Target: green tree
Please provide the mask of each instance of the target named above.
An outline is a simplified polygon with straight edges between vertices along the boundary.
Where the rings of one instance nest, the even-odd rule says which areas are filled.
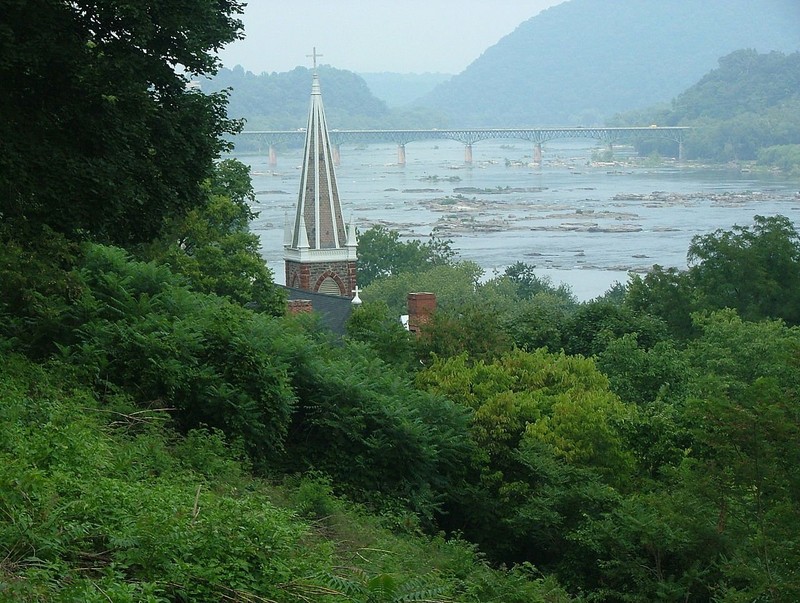
[[[210,176],[214,159],[225,145],[221,136],[237,129],[225,116],[225,94],[206,95],[187,86],[191,77],[214,72],[220,62],[215,53],[225,44],[241,37],[241,22],[236,18],[244,9],[238,0],[199,0],[178,8],[168,2],[133,0],[129,2],[36,0],[32,2],[3,1],[3,23],[0,41],[0,215],[20,239],[42,236],[41,225],[73,237],[85,237],[126,246],[149,241],[160,233],[166,218],[182,215],[203,202],[202,183]]]
[[[255,216],[250,205],[255,199],[248,167],[236,160],[228,159],[217,164],[210,180],[204,184],[205,203],[189,212],[185,217],[175,220],[167,235],[151,246],[148,255],[157,261],[165,263],[175,272],[184,275],[195,290],[227,297],[237,303],[275,315],[282,315],[285,311],[285,297],[274,284],[272,272],[266,265],[260,252],[260,239],[249,231],[249,223]]]
[[[358,236],[359,269],[358,274],[359,283],[365,287],[377,279],[409,272],[421,272],[434,266],[451,264],[455,255],[450,245],[450,241],[440,239],[433,234],[427,243],[416,240],[401,242],[399,233],[382,226],[374,226]]]
[[[761,54],[751,49],[741,49],[720,58],[718,68],[711,71],[673,100],[671,108],[656,108],[643,112],[630,112],[614,120],[619,124],[656,123],[660,125],[684,125],[693,127],[686,135],[684,146],[687,160],[697,158],[715,161],[751,161],[757,159],[771,163],[771,153],[762,156],[761,150],[778,145],[795,145],[800,143],[800,74],[800,53],[784,54],[777,52]],[[677,150],[675,142],[659,142],[642,138],[636,145],[641,155],[656,149],[660,152],[674,154]],[[776,164],[786,166],[783,158],[776,158]]]
[[[282,450],[295,399],[287,372],[292,358],[292,348],[303,347],[305,339],[291,332],[286,325],[215,296],[194,292],[164,265],[132,261],[124,250],[86,243],[75,277],[81,294],[63,314],[69,330],[59,329],[50,332],[62,362],[69,362],[98,392],[126,392],[142,407],[165,404],[176,410],[175,421],[184,430],[205,425],[221,429],[230,436],[242,439],[255,460],[262,460]]]
[[[470,432],[478,451],[472,459],[474,478],[450,512],[441,522],[477,541],[494,561],[526,561],[550,567],[570,565],[564,556],[571,550],[568,533],[580,525],[586,516],[604,510],[616,496],[614,487],[626,484],[633,468],[633,458],[624,439],[625,424],[633,419],[636,410],[623,404],[608,390],[608,382],[591,360],[538,350],[532,353],[515,350],[490,361],[471,362],[466,354],[447,359],[435,358],[431,365],[416,375],[417,385],[473,409]]]
[[[800,173],[800,144],[786,144],[766,147],[759,150],[758,155],[758,160],[759,164],[773,166],[777,167],[786,172],[795,175]]]
[[[432,316],[429,322],[423,325],[418,342],[419,357],[423,362],[427,362],[432,355],[447,359],[467,352],[471,358],[477,359],[490,360],[513,348],[513,341],[506,331],[495,306],[478,298],[457,305],[440,307]]]
[[[690,278],[702,297],[702,307],[712,309],[733,308],[746,320],[759,320],[765,318],[780,318],[793,325],[800,324],[800,236],[791,221],[785,216],[757,216],[752,227],[735,226],[729,231],[720,230],[693,239],[688,254]]]
[[[407,295],[412,292],[434,292],[437,297],[437,308],[455,308],[473,298],[478,290],[481,278],[484,272],[482,268],[473,261],[460,261],[453,264],[445,264],[434,266],[424,271],[403,272],[394,276],[379,279],[366,288],[363,297],[364,301],[384,301],[397,316],[407,313]]]
[[[377,358],[373,349],[359,342],[348,342],[344,347],[333,349],[319,345],[303,351],[292,370],[297,402],[286,442],[286,454],[282,456],[282,467],[288,473],[313,470],[331,476],[339,490],[358,500],[388,512],[406,508],[429,523],[446,500],[459,494],[466,470],[463,459],[472,456],[471,444],[466,435],[468,417],[466,410],[450,401],[412,387],[404,372],[395,370]]]
[[[800,562],[796,524],[800,516],[800,456],[796,443],[800,433],[800,419],[798,415],[800,332],[797,327],[790,328],[780,321],[747,322],[738,317],[731,309],[697,318],[702,335],[688,350],[692,366],[688,417],[694,427],[698,492],[716,506],[718,526],[735,544],[727,550],[721,564],[725,597],[729,601],[752,600],[792,601],[800,595],[800,582],[794,569]]]
[[[559,298],[568,303],[570,302],[574,303],[575,299],[568,285],[562,283],[555,287],[549,277],[540,277],[535,274],[535,266],[518,261],[505,269],[503,275],[511,281],[515,286],[519,298],[526,299],[531,299],[536,295],[542,293],[549,293]]]
[[[348,337],[366,344],[373,348],[381,359],[388,364],[409,369],[414,368],[416,356],[413,336],[401,323],[399,316],[391,312],[385,302],[367,302],[355,309],[347,323],[347,333]]]
[[[684,340],[696,335],[690,314],[698,309],[697,294],[692,284],[688,273],[674,268],[665,269],[656,264],[645,276],[632,275],[623,304],[637,313],[649,314],[662,320],[667,326],[672,336],[679,340]]]
[[[666,327],[661,321],[646,313],[634,312],[627,306],[601,300],[594,300],[579,305],[576,310],[569,315],[563,327],[562,334],[565,351],[571,354],[579,354],[585,356],[593,356],[602,352],[613,340],[626,334],[635,333],[641,345],[649,348],[666,336]]]

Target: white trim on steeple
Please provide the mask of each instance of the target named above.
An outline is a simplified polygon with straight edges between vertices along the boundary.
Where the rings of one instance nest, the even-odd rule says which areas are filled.
[[[352,215],[348,225],[347,235],[347,239],[345,245],[348,247],[357,247],[357,238],[356,229],[354,223]]]
[[[295,247],[298,249],[309,249],[310,247],[309,241],[307,235],[307,231],[304,218],[302,215],[300,218],[299,239],[298,243]]]
[[[292,227],[288,217],[288,212],[285,212],[284,217],[284,240],[283,244],[284,248],[291,246],[293,234],[292,231]]]

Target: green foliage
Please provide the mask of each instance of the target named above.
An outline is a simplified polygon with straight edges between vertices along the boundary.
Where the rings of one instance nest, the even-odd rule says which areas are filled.
[[[609,598],[636,601],[683,598],[694,600],[746,601],[792,601],[800,586],[793,568],[797,566],[797,537],[793,526],[798,518],[798,483],[796,438],[800,429],[796,409],[798,382],[797,360],[800,341],[797,328],[789,328],[779,321],[746,322],[739,318],[733,310],[695,317],[699,334],[682,356],[686,374],[683,400],[672,406],[672,416],[665,414],[670,404],[652,404],[644,418],[650,419],[651,435],[664,434],[653,441],[657,451],[672,439],[673,453],[666,455],[657,471],[648,470],[656,480],[642,483],[642,489],[626,497],[617,508],[587,522],[576,535],[597,557],[603,580],[597,592]]]
[[[715,555],[725,540],[716,529],[713,506],[677,484],[673,484],[674,492],[669,490],[650,493],[637,493],[625,499],[613,510],[605,513],[599,518],[591,518],[574,536],[586,548],[588,555],[596,559],[599,581],[592,591],[599,600],[609,600],[647,603],[653,601],[702,601],[713,600],[709,584],[716,578]]]
[[[503,328],[516,347],[528,351],[545,348],[553,352],[561,350],[564,346],[562,332],[575,302],[565,300],[559,296],[548,293],[537,293],[531,299],[517,301],[506,314],[500,317]]]
[[[566,320],[562,330],[564,348],[567,353],[588,356],[594,356],[601,353],[613,340],[628,334],[636,334],[638,341],[645,347],[650,347],[665,337],[666,329],[662,322],[648,314],[632,312],[628,307],[601,300],[594,300],[580,305]]]
[[[755,216],[751,227],[734,226],[731,230],[720,230],[693,238],[688,254],[689,268],[683,271],[656,266],[645,277],[633,276],[624,303],[636,312],[650,314],[659,318],[667,324],[673,336],[680,340],[690,339],[698,335],[691,318],[693,312],[733,308],[746,320],[760,320],[766,318],[779,318],[794,326],[800,319],[800,282],[800,238],[792,222],[784,216]]]
[[[757,157],[759,164],[777,167],[787,173],[794,175],[800,174],[800,144],[788,144],[786,145],[776,145],[762,148],[758,150]]]
[[[753,227],[734,226],[730,231],[718,230],[711,234],[695,237],[689,249],[690,274],[696,287],[701,293],[704,308],[714,309],[726,307],[736,309],[743,319],[756,320],[767,317],[784,319],[790,324],[800,324],[800,236],[791,221],[783,216],[755,216]]]
[[[346,601],[351,601],[355,603],[401,603],[412,602],[445,603],[446,599],[439,598],[447,589],[440,584],[436,576],[419,576],[400,581],[395,575],[383,573],[372,576],[362,570],[351,571],[352,577],[336,576],[328,576],[327,581],[330,587]]]
[[[467,419],[464,410],[450,402],[413,389],[404,377],[377,359],[371,349],[361,344],[351,343],[333,353],[317,348],[298,369],[294,383],[298,401],[286,443],[285,470],[289,472],[316,470],[330,476],[341,490],[378,508],[390,507],[396,499],[424,518],[430,518],[463,477],[462,457],[469,455],[469,443],[465,436]]]
[[[250,220],[254,218],[250,205],[255,199],[248,167],[236,160],[230,159],[218,163],[211,179],[205,186],[207,197],[205,204],[190,211],[175,223],[161,244],[151,246],[149,257],[166,264],[176,273],[183,275],[195,290],[224,296],[239,304],[275,315],[282,315],[285,311],[285,297],[279,289],[273,285],[273,276],[260,254],[259,237],[248,230]]]
[[[656,264],[645,276],[631,275],[624,304],[637,313],[649,314],[660,319],[667,325],[672,336],[679,340],[691,338],[695,333],[690,314],[699,308],[696,299],[696,293],[688,273],[674,268],[665,269]]]
[[[424,363],[432,356],[448,358],[467,352],[476,359],[491,359],[513,348],[513,342],[505,330],[494,305],[479,300],[463,302],[455,307],[439,309],[434,313],[429,322],[424,325],[418,343],[419,355]]]
[[[384,528],[381,520],[332,495],[330,481],[313,474],[281,489],[251,478],[237,451],[218,431],[196,430],[183,438],[166,428],[164,411],[139,411],[124,395],[102,402],[74,382],[65,367],[39,367],[14,354],[0,358],[0,506],[4,519],[0,526],[0,599],[11,601],[269,601],[284,602],[303,600],[334,601],[570,601],[553,579],[543,580],[531,572],[493,570],[481,561],[473,547],[462,541],[393,534]],[[316,523],[300,523],[292,510],[280,507],[287,501]]]
[[[673,111],[685,121],[701,117],[712,117],[716,119],[728,119],[743,113],[758,113],[796,95],[800,89],[800,52],[788,55],[778,52],[760,54],[752,48],[733,52],[719,59],[719,67],[706,74],[698,83],[677,97],[673,104]]]
[[[640,345],[636,333],[631,333],[613,340],[597,357],[598,366],[609,379],[612,390],[624,400],[642,406],[664,399],[674,402],[681,400],[685,394],[687,362],[671,340],[665,339],[650,347]]]
[[[137,0],[122,5],[106,2],[36,0],[34,5],[11,2],[4,5],[4,33],[0,40],[0,81],[0,214],[21,239],[37,236],[42,225],[68,236],[125,245],[144,244],[160,234],[165,220],[181,215],[202,203],[201,185],[211,173],[213,160],[224,146],[221,135],[235,131],[238,125],[225,118],[225,94],[205,95],[186,87],[190,77],[215,72],[218,62],[216,52],[225,44],[240,38],[242,3],[236,1],[218,2],[207,0],[176,9]]]
[[[45,226],[31,240],[21,241],[9,236],[6,230],[0,226],[0,335],[7,340],[9,347],[36,357],[44,357],[55,351],[54,341],[70,340],[73,325],[69,318],[70,307],[80,299],[83,293],[80,281],[69,271],[79,253],[79,247]]]
[[[347,324],[347,336],[352,339],[370,345],[382,360],[388,364],[409,370],[415,368],[416,358],[413,335],[402,326],[398,315],[393,314],[384,302],[366,302],[354,310]]]
[[[503,276],[510,280],[514,284],[516,291],[518,297],[522,299],[531,299],[540,294],[550,294],[568,304],[575,302],[575,298],[568,286],[563,283],[557,286],[553,285],[552,281],[547,277],[541,277],[535,274],[535,266],[518,261],[505,269]]]
[[[697,319],[704,335],[688,349],[693,362],[693,388],[689,415],[694,425],[698,448],[698,472],[709,489],[703,493],[717,505],[721,530],[737,543],[722,565],[725,596],[732,600],[765,598],[777,601],[788,601],[799,596],[800,584],[793,569],[798,565],[798,539],[793,527],[800,511],[797,438],[800,434],[800,421],[797,414],[798,368],[800,333],[797,328],[789,328],[779,321],[745,322],[730,310]]]
[[[98,403],[89,391],[62,384],[68,376],[43,370],[15,356],[6,356],[0,364],[0,502],[4,517],[0,537],[3,562],[0,566],[0,596],[3,600],[92,601],[108,600],[133,601],[214,600],[260,596],[284,601],[295,587],[288,584],[290,577],[310,574],[314,568],[327,565],[327,549],[304,550],[298,545],[308,530],[268,501],[260,484],[250,481],[246,491],[238,491],[243,472],[219,436],[195,432],[186,442],[178,440],[179,454],[171,454],[171,442],[176,436],[165,430],[157,414],[128,411],[122,398],[112,408]],[[199,472],[181,458],[199,463],[201,454],[204,466]]]
[[[437,307],[457,307],[473,297],[479,286],[479,282],[484,270],[472,261],[460,261],[454,264],[439,265],[420,272],[406,272],[376,281],[365,290],[363,297],[364,301],[381,301],[387,304],[389,310],[399,316],[407,313],[407,302],[408,292],[434,292],[437,297]]]
[[[492,362],[469,362],[466,355],[448,359],[436,359],[432,365],[417,375],[418,386],[441,394],[473,409],[470,433],[478,449],[472,461],[478,477],[453,512],[470,528],[464,534],[478,542],[491,557],[506,560],[523,560],[551,564],[566,547],[567,532],[581,523],[581,515],[604,508],[615,495],[610,484],[622,484],[634,466],[623,437],[623,425],[635,416],[633,409],[624,406],[608,389],[608,382],[596,369],[592,360],[553,354],[540,350],[533,353],[518,351],[506,353]]]
[[[229,435],[243,438],[249,451],[260,458],[281,450],[294,400],[287,376],[287,360],[273,344],[279,339],[292,340],[277,323],[218,298],[191,292],[168,268],[151,263],[133,262],[119,249],[87,245],[78,276],[86,291],[81,305],[70,308],[71,318],[76,328],[71,341],[55,341],[61,347],[61,358],[75,365],[101,391],[108,388],[129,392],[140,405],[175,408],[178,424],[187,429],[205,424],[223,429]]]
[[[374,226],[358,236],[358,247],[359,263],[358,272],[359,282],[365,287],[378,279],[403,273],[418,273],[435,266],[452,264],[455,253],[451,247],[451,241],[439,239],[433,234],[428,242],[423,243],[417,240],[401,242],[399,233],[382,226]]]

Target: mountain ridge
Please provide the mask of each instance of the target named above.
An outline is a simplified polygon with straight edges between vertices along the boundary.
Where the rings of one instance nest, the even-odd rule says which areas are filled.
[[[789,52],[800,48],[800,5],[786,0],[760,0],[758,16],[753,14],[753,3],[742,0],[687,0],[667,3],[656,0],[572,0],[545,10],[523,23],[483,53],[463,71],[415,103],[418,107],[446,112],[459,126],[494,127],[597,124],[617,112],[668,101],[716,66],[718,58],[740,48],[753,48],[761,52],[773,50]]]

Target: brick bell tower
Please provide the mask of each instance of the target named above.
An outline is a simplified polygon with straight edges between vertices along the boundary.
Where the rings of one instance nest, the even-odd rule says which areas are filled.
[[[287,221],[284,244],[285,282],[288,287],[319,293],[352,298],[356,287],[357,243],[354,224],[344,225],[334,167],[334,160],[322,100],[316,65],[318,55],[314,48],[314,64],[310,108],[307,126],[298,203],[293,221]]]

